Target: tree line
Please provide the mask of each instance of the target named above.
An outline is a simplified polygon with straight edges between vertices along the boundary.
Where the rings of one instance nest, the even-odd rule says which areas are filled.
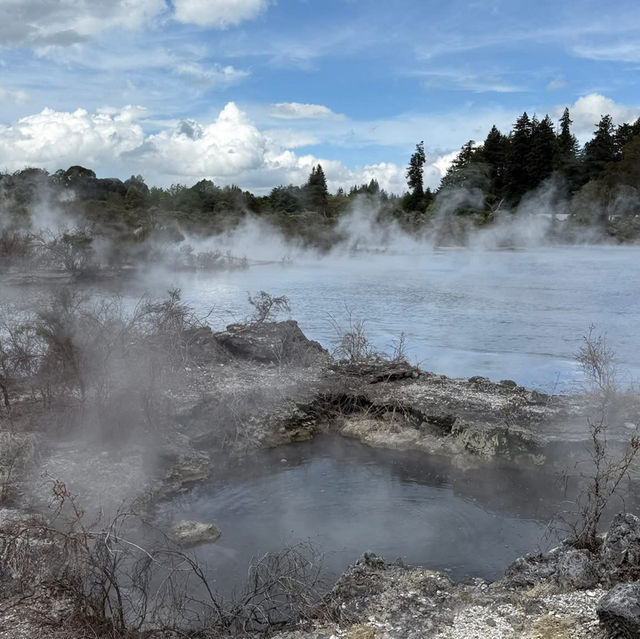
[[[509,134],[504,134],[494,125],[480,144],[471,139],[463,145],[435,192],[423,188],[422,169],[426,160],[423,141],[419,143],[410,160],[406,175],[410,191],[403,202],[428,215],[439,194],[445,195],[453,189],[475,189],[482,193],[482,205],[473,207],[475,211],[491,212],[501,207],[514,211],[527,195],[544,186],[552,186],[568,205],[567,211],[576,224],[606,226],[623,218],[629,221],[640,213],[640,120],[615,126],[609,113],[602,116],[590,140],[581,147],[571,129],[572,122],[569,109],[565,109],[556,126],[548,114],[541,120],[524,112],[517,120]]]
[[[446,216],[452,229],[464,217],[465,228],[490,224],[499,214],[518,214],[518,207],[541,188],[552,187],[557,201],[562,201],[569,218],[567,225],[592,227],[621,241],[633,240],[640,235],[640,120],[615,126],[610,115],[602,115],[591,139],[581,147],[571,129],[572,119],[567,108],[556,125],[548,115],[541,120],[524,112],[506,135],[494,125],[480,144],[472,140],[464,144],[436,189],[425,188],[423,171],[427,158],[423,141],[417,144],[406,169],[408,191],[401,195],[388,194],[375,180],[330,194],[322,165],[314,165],[304,185],[277,185],[266,195],[258,196],[235,185],[221,186],[206,178],[189,187],[177,183],[167,188],[149,187],[139,174],[125,180],[97,177],[93,170],[77,165],[51,174],[37,167],[0,175],[0,257],[26,250],[25,236],[38,222],[34,213],[45,201],[61,212],[77,232],[60,239],[56,247],[74,254],[98,238],[107,238],[116,254],[141,245],[150,238],[166,242],[178,242],[187,234],[214,235],[236,227],[248,214],[265,219],[286,237],[317,248],[328,248],[340,240],[338,222],[356,200],[372,203],[371,210],[378,222],[396,221],[406,232],[421,232]],[[471,198],[448,198],[457,191],[475,195]]]

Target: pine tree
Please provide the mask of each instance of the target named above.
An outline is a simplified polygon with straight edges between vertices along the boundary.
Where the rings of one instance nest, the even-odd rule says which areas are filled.
[[[416,145],[416,151],[412,154],[406,175],[408,185],[414,198],[420,198],[424,195],[423,180],[423,167],[426,161],[426,157],[424,149],[424,142],[422,141]]]
[[[558,145],[560,157],[565,161],[577,158],[578,148],[578,143],[576,138],[571,132],[571,125],[573,122],[570,118],[570,113],[568,108],[565,108],[563,114],[560,119],[560,132],[558,136]]]
[[[602,173],[609,163],[616,159],[616,146],[613,132],[614,128],[611,115],[603,115],[599,123],[592,140],[586,143],[584,150],[584,175],[585,181],[595,179]]]
[[[305,193],[308,206],[313,209],[325,213],[327,208],[328,200],[328,192],[326,180],[324,172],[320,164],[313,167],[310,175],[305,187]]]
[[[473,188],[478,187],[483,189],[487,187],[486,171],[482,161],[483,152],[481,147],[477,147],[474,140],[470,140],[462,146],[460,151],[449,167],[446,174],[442,179],[440,188],[465,187]]]
[[[520,199],[532,186],[532,182],[529,170],[529,165],[533,127],[528,115],[525,111],[516,122],[510,137],[510,145],[507,160],[505,183],[506,195],[513,203],[517,203]]]
[[[557,163],[557,159],[559,155],[558,143],[554,128],[553,123],[550,117],[547,114],[541,122],[534,124],[531,137],[531,144],[529,156],[529,166],[530,188],[535,188],[551,175]]]
[[[624,148],[632,139],[640,133],[640,118],[632,124],[628,123],[624,123],[618,126],[615,132],[614,140],[616,160],[620,160],[623,158]]]
[[[484,160],[488,167],[489,187],[489,192],[497,198],[502,198],[504,194],[504,190],[507,154],[509,149],[509,139],[500,132],[494,124],[483,145],[483,152]]]
[[[558,172],[565,180],[569,192],[574,193],[582,185],[582,171],[579,145],[577,140],[571,131],[571,126],[573,122],[570,117],[569,109],[565,108],[563,114],[560,119],[560,131],[557,137],[558,145],[558,155],[556,161],[556,168]]]

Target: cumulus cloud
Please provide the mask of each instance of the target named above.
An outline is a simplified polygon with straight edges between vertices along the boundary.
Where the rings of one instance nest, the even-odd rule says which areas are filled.
[[[330,119],[344,117],[335,113],[327,107],[322,105],[298,103],[296,102],[288,102],[286,103],[277,103],[270,106],[269,114],[273,117],[283,119]]]
[[[225,28],[256,17],[268,4],[269,0],[173,0],[176,21],[218,28]]]
[[[569,108],[573,124],[573,128],[576,135],[582,142],[591,138],[595,127],[603,115],[610,114],[616,124],[635,121],[640,115],[640,108],[619,104],[613,100],[597,93],[592,93],[581,97]],[[565,107],[557,107],[554,114],[559,117]]]
[[[265,150],[265,137],[248,119],[233,102],[227,104],[213,123],[204,127],[191,121],[186,132],[184,125],[172,130],[165,130],[148,137],[143,148],[135,153],[158,172],[185,177],[200,176],[230,177],[258,167],[264,162]]]
[[[447,171],[453,162],[459,154],[459,151],[456,151],[443,155],[436,159],[431,165],[437,170],[441,177],[445,175]]]
[[[40,113],[22,118],[10,126],[0,127],[0,167],[15,171],[26,166],[38,166],[52,171],[75,164],[84,164],[103,176],[115,170],[115,174],[124,177],[133,173],[142,173],[150,183],[166,186],[176,181],[191,184],[203,178],[210,178],[220,184],[235,183],[256,192],[267,192],[276,185],[305,183],[314,164],[322,163],[330,189],[344,188],[377,179],[383,189],[393,192],[404,191],[404,168],[388,163],[373,164],[351,169],[338,161],[320,158],[310,154],[298,155],[293,149],[301,140],[299,132],[289,132],[294,139],[261,130],[231,101],[224,108],[213,122],[206,124],[193,120],[185,120],[167,125],[157,133],[145,134],[144,129],[146,111],[140,107],[130,106],[120,109],[105,107],[92,114],[82,109],[72,112],[62,112],[46,109]]]
[[[403,193],[406,189],[405,167],[387,161],[350,168],[338,161],[295,152],[295,148],[317,142],[313,134],[287,129],[261,131],[235,103],[229,102],[212,123],[202,123],[192,119],[165,123],[148,119],[148,112],[141,106],[128,106],[123,108],[103,107],[92,114],[82,108],[72,112],[60,112],[49,109],[20,119],[10,126],[0,126],[0,168],[16,170],[29,166],[43,167],[51,172],[77,163],[93,169],[99,174],[126,177],[134,172],[144,175],[149,184],[165,186],[178,182],[190,185],[203,178],[211,179],[221,185],[233,183],[257,193],[266,193],[275,186],[282,184],[301,184],[306,181],[313,166],[322,164],[330,190],[349,187],[376,179],[382,188],[392,193]],[[457,152],[435,158],[425,166],[425,185],[435,188]],[[146,134],[144,127],[150,125],[161,130]]]
[[[81,42],[98,33],[113,28],[139,28],[166,11],[165,0],[112,0],[108,2],[101,0],[66,0],[62,2],[58,0],[0,0],[0,10],[2,17],[0,24],[0,45],[26,45],[38,47],[59,46],[67,46]]]
[[[21,118],[12,126],[0,126],[0,163],[4,168],[15,170],[28,166],[38,166],[52,170],[74,164],[101,166],[112,164],[117,157],[140,146],[145,138],[142,128],[136,121],[141,112],[139,107],[126,107],[116,113],[103,112],[92,114],[81,108],[73,112],[59,112],[46,108],[41,113]]]

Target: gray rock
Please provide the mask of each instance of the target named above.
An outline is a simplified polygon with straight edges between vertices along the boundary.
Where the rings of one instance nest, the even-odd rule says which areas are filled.
[[[252,360],[265,363],[300,362],[326,352],[319,343],[307,339],[295,321],[290,320],[281,322],[267,322],[229,325],[225,332],[215,334],[216,341],[233,356],[242,359]]]
[[[214,524],[190,520],[180,520],[172,529],[170,535],[175,542],[183,546],[189,546],[204,543],[212,543],[221,537],[221,532]]]
[[[571,549],[561,553],[557,565],[555,578],[560,587],[568,590],[593,588],[598,582],[598,575],[593,556],[587,550],[575,550]]]
[[[631,582],[617,585],[602,598],[597,607],[597,613],[601,623],[607,629],[611,636],[623,639],[637,639],[640,635],[640,582]]]
[[[620,513],[614,517],[601,549],[602,570],[611,584],[621,580],[637,579],[640,575],[640,518],[630,513]]]
[[[541,583],[546,583],[550,582],[557,572],[558,563],[560,559],[560,549],[554,549],[548,553],[527,554],[523,557],[519,557],[511,564],[506,568],[504,581],[508,586],[518,588],[528,588]]]

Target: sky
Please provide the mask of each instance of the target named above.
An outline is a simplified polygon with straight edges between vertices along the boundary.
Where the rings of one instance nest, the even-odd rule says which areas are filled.
[[[640,6],[636,0],[597,1],[502,0],[433,2],[429,0],[71,0],[0,0],[0,170],[13,171],[34,165],[51,171],[77,164],[92,168],[101,177],[121,177],[141,174],[149,185],[193,184],[206,177],[221,185],[234,183],[259,195],[280,184],[304,184],[313,165],[321,162],[331,190],[377,179],[383,188],[399,193],[406,189],[406,165],[417,143],[423,140],[427,154],[425,182],[434,188],[459,148],[470,139],[482,141],[494,123],[506,134],[522,111],[556,119],[568,105],[579,141],[588,140],[602,114],[610,113],[617,124],[640,117]]]

